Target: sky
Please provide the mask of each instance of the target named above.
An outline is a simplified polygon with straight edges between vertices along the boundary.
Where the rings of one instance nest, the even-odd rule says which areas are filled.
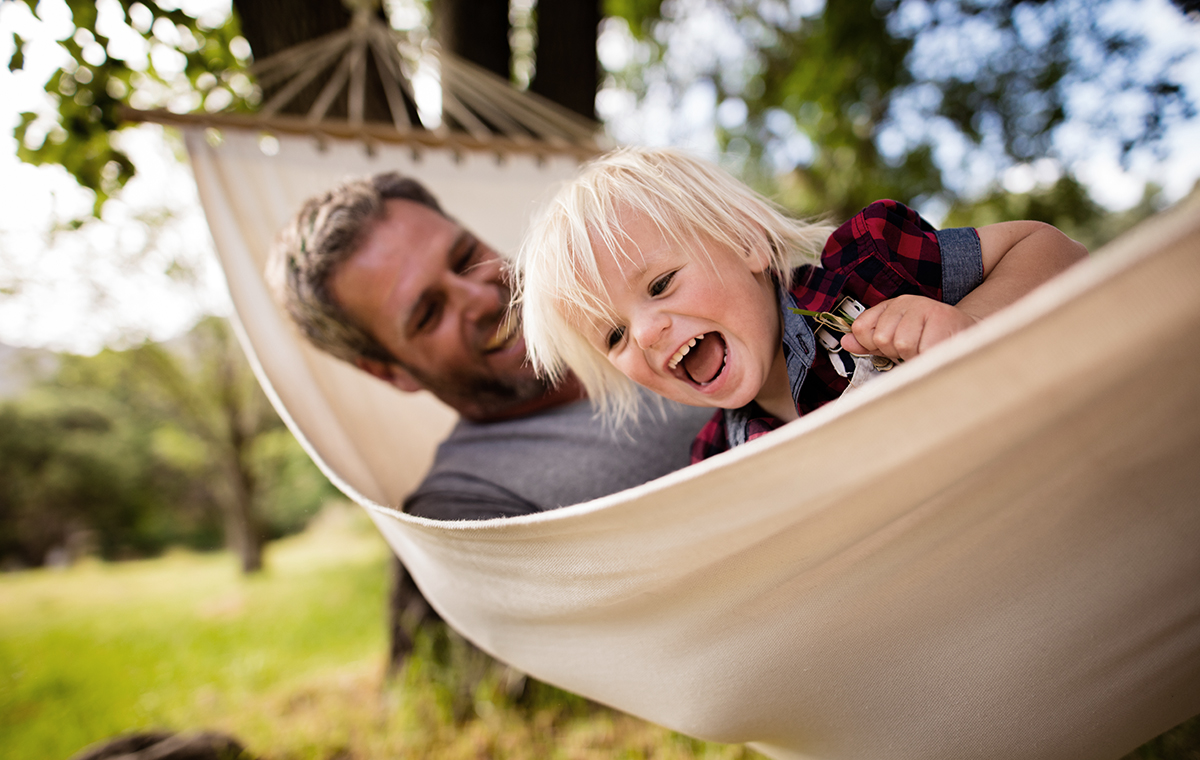
[[[122,346],[145,339],[165,340],[185,330],[203,313],[228,314],[231,308],[181,145],[163,128],[147,124],[122,134],[122,143],[139,170],[119,198],[106,204],[103,220],[76,231],[53,229],[69,220],[87,214],[93,200],[59,167],[34,167],[18,161],[12,131],[24,110],[47,112],[53,108],[43,84],[65,56],[54,41],[73,32],[63,0],[41,0],[39,23],[22,3],[0,2],[0,61],[11,57],[14,31],[28,40],[24,71],[0,70],[0,191],[0,343],[92,354],[105,345]],[[1116,210],[1136,204],[1148,179],[1163,185],[1167,199],[1178,200],[1200,180],[1200,119],[1173,129],[1165,141],[1166,157],[1138,154],[1129,168],[1120,167],[1117,146],[1099,143],[1086,133],[1063,130],[1058,148],[1098,201]],[[598,97],[597,108],[617,142],[681,146],[715,158],[714,125],[738,119],[736,104],[717,106],[714,88],[700,81],[677,97],[653,93],[640,105],[626,92],[607,87]],[[696,67],[704,56],[738,57],[723,29],[717,0],[676,0],[687,13],[669,30],[679,47],[671,65]],[[1166,0],[1145,0],[1127,5],[1128,23],[1142,24],[1156,43],[1200,47],[1200,23],[1182,23]],[[623,23],[609,21],[602,27],[598,52],[606,69],[618,69],[640,54]],[[1020,192],[1057,177],[1059,169],[1052,161],[1004,170],[1001,179],[1009,190]],[[228,14],[229,0],[183,0],[178,4],[188,13]],[[113,34],[114,43],[127,55],[155,55],[137,35]],[[802,135],[783,143],[781,159],[800,160],[811,146]],[[985,166],[961,173],[964,187],[975,177],[993,178],[999,169]],[[1183,80],[1200,84],[1200,56],[1192,56]],[[98,0],[102,12],[118,0]],[[170,66],[170,61],[155,56],[156,67]],[[943,149],[952,153],[956,147],[948,140]]]
[[[119,347],[145,339],[166,340],[186,330],[206,313],[228,314],[231,309],[192,178],[183,159],[182,144],[158,125],[145,125],[122,134],[121,144],[138,167],[138,175],[125,187],[120,199],[105,204],[103,220],[76,231],[54,229],[91,211],[92,199],[60,166],[37,167],[18,161],[12,131],[23,111],[46,111],[53,108],[43,84],[66,57],[55,41],[72,33],[69,11],[61,0],[43,0],[38,8],[43,22],[36,21],[23,3],[0,2],[0,61],[12,57],[14,31],[28,40],[24,70],[16,72],[0,69],[0,175],[5,181],[0,183],[0,343],[90,354],[107,345]],[[198,12],[213,2],[181,4],[187,12]],[[3,294],[16,286],[16,294]]]
[[[663,81],[651,81],[649,98],[639,104],[631,93],[615,88],[603,88],[597,97],[597,110],[618,142],[681,146],[706,155],[717,152],[714,125],[735,126],[745,117],[744,105],[739,113],[736,102],[716,103],[716,87],[694,73],[707,70],[735,71],[746,56],[739,34],[729,28],[727,0],[675,0],[677,20],[656,32],[670,50],[667,65],[674,80],[693,82],[678,95]],[[1097,201],[1114,210],[1126,209],[1141,200],[1147,180],[1163,185],[1165,197],[1173,201],[1189,193],[1200,177],[1200,118],[1175,127],[1164,142],[1165,155],[1157,158],[1145,150],[1134,155],[1130,167],[1121,167],[1119,146],[1113,141],[1105,142],[1076,125],[1058,131],[1055,146]],[[1154,52],[1143,59],[1146,66],[1167,66],[1162,50],[1200,50],[1200,21],[1185,22],[1167,0],[1118,0],[1111,4],[1107,22],[1119,29],[1144,32]],[[958,172],[948,169],[948,180],[967,196],[984,191],[998,173],[1007,190],[1024,193],[1040,182],[1053,182],[1062,171],[1052,162],[1006,168],[987,163],[988,157],[975,151],[971,162]],[[621,20],[607,19],[598,42],[598,54],[606,70],[617,70],[646,56]],[[779,133],[792,133],[779,143],[778,168],[787,169],[813,154],[812,143],[791,124],[783,124]],[[939,163],[945,167],[955,166],[967,151],[953,135],[941,134],[938,141]],[[1193,54],[1179,70],[1178,80],[1193,83],[1193,100],[1200,100],[1200,55]],[[1111,96],[1107,92],[1081,91],[1074,93],[1072,107],[1085,113],[1092,103]],[[929,45],[927,67],[947,66],[948,50]],[[820,0],[786,0],[793,10],[814,12],[822,6]],[[898,131],[921,135],[930,128],[927,123],[900,124]]]

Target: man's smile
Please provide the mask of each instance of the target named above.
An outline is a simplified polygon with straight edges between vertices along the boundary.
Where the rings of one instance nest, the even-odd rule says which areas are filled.
[[[508,349],[515,345],[522,336],[519,316],[509,309],[500,320],[493,335],[483,344],[482,348],[485,353],[489,353]]]

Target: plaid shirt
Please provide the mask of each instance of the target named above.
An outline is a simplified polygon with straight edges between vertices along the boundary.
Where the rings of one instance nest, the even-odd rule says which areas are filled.
[[[982,256],[977,233],[971,228],[937,231],[914,211],[896,201],[884,200],[873,203],[835,231],[824,246],[820,267],[808,265],[793,270],[790,288],[779,287],[783,327],[783,351],[798,415],[803,415],[841,396],[849,382],[835,371],[827,353],[818,347],[814,334],[817,324],[809,318],[792,313],[789,306],[814,311],[829,311],[841,296],[850,295],[869,307],[903,294],[919,295],[954,304],[983,281]],[[737,410],[718,410],[693,442],[691,457],[693,464],[764,434],[785,424],[753,402]]]

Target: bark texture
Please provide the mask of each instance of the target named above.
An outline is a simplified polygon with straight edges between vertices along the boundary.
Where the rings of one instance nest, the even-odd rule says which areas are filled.
[[[543,0],[536,6],[537,26],[536,66],[530,90],[591,119],[595,118],[595,96],[598,89],[599,75],[596,41],[601,14],[599,0]]]
[[[433,5],[435,33],[443,48],[488,70],[508,81],[511,74],[511,54],[508,35],[510,29],[508,0],[435,0]]]

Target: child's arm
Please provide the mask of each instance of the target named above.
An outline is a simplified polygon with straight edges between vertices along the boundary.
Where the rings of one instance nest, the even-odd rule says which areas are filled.
[[[852,353],[881,355],[894,359],[909,359],[1005,306],[1086,256],[1087,250],[1051,225],[1032,221],[1015,221],[989,225],[977,229],[982,250],[983,282],[954,306],[921,296],[903,295],[877,304],[855,319],[852,333],[842,338],[842,346]]]

